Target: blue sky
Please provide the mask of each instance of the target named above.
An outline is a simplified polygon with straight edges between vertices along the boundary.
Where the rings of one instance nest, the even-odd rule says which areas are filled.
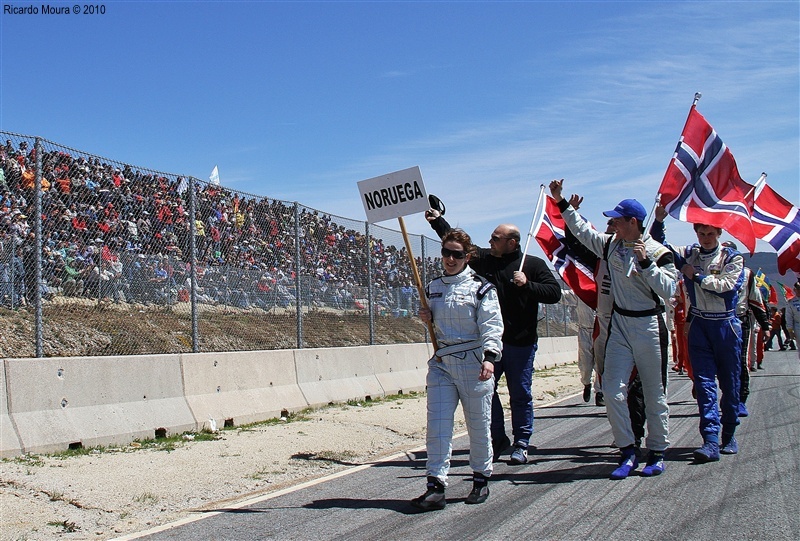
[[[582,213],[595,223],[622,198],[636,197],[649,209],[679,137],[695,92],[703,92],[698,108],[733,152],[743,177],[752,183],[766,170],[769,184],[796,205],[800,200],[800,2],[780,2],[180,2],[105,2],[105,15],[0,15],[0,129],[39,136],[80,150],[143,167],[206,179],[217,164],[222,184],[241,191],[300,203],[335,215],[364,220],[356,183],[361,180],[419,165],[427,191],[444,199],[451,223],[463,227],[484,247],[495,224],[511,221],[527,234],[540,184],[565,177],[565,192],[585,195]],[[690,226],[669,220],[668,238],[677,244],[695,241]],[[421,214],[405,218],[409,232],[433,235]],[[759,242],[758,251],[774,251],[767,243]],[[542,255],[534,241],[528,253]],[[17,7],[41,3],[10,2]]]

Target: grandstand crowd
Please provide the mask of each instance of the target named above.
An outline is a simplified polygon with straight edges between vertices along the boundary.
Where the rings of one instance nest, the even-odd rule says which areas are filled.
[[[378,239],[356,230],[336,223],[331,215],[266,198],[245,196],[214,184],[134,170],[130,165],[105,163],[96,157],[75,156],[63,150],[41,148],[42,198],[42,281],[39,286],[45,301],[59,295],[125,303],[166,304],[188,301],[191,286],[190,259],[189,187],[193,185],[195,198],[195,245],[197,261],[197,298],[199,302],[266,309],[296,305],[299,290],[302,306],[327,306],[339,309],[364,309],[370,277],[367,257],[371,257],[373,298],[380,313],[414,314],[418,297],[405,249]],[[36,150],[24,140],[15,145],[10,138],[0,149],[0,296],[5,307],[23,306],[33,301],[37,285],[35,266]],[[419,272],[431,277],[439,273],[436,259],[416,257]]]

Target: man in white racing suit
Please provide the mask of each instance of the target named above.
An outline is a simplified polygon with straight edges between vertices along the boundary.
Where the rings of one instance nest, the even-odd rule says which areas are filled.
[[[428,362],[427,387],[427,492],[411,501],[413,506],[424,511],[442,509],[446,503],[444,492],[450,465],[455,410],[459,402],[462,406],[470,442],[469,462],[473,472],[473,488],[465,502],[469,504],[481,504],[489,497],[488,480],[493,470],[493,452],[491,443],[490,428],[494,387],[494,363],[500,360],[504,327],[495,286],[477,274],[466,264],[476,251],[468,235],[462,230],[452,229],[442,237],[442,263],[445,274],[429,283],[426,290],[429,308],[420,308],[419,315],[424,322],[432,321],[439,348]]]
[[[627,402],[629,379],[635,366],[641,379],[647,420],[646,445],[649,451],[646,466],[641,472],[643,476],[660,475],[664,470],[664,453],[669,445],[669,408],[667,403],[664,370],[668,353],[669,339],[664,316],[665,302],[674,294],[677,274],[671,252],[650,237],[643,236],[646,211],[638,201],[630,198],[622,201],[613,209],[603,214],[613,219],[616,230],[614,237],[594,230],[570,205],[562,195],[563,179],[550,182],[551,195],[556,201],[568,228],[582,244],[607,261],[614,303],[603,371],[603,388],[609,422],[616,442],[622,454],[619,466],[611,473],[611,479],[624,479],[639,466],[634,447],[635,441]]]

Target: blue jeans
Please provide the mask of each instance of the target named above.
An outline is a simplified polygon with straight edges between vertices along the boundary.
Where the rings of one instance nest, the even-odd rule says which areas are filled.
[[[534,358],[537,348],[537,343],[529,346],[514,346],[504,343],[501,360],[494,366],[495,389],[492,399],[491,435],[493,441],[500,441],[506,435],[505,431],[504,416],[502,405],[496,390],[500,377],[505,373],[510,401],[512,432],[514,439],[514,443],[527,448],[531,436],[533,432],[533,422],[534,418],[532,392],[532,383]]]

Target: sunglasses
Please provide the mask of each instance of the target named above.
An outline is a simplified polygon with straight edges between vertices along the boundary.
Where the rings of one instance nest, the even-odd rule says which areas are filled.
[[[441,247],[441,254],[443,258],[452,257],[459,260],[466,258],[466,252],[463,250],[451,250],[447,248]]]
[[[490,240],[494,242],[498,242],[501,240],[508,240],[511,238],[509,237],[502,237],[494,234],[490,236]]]

